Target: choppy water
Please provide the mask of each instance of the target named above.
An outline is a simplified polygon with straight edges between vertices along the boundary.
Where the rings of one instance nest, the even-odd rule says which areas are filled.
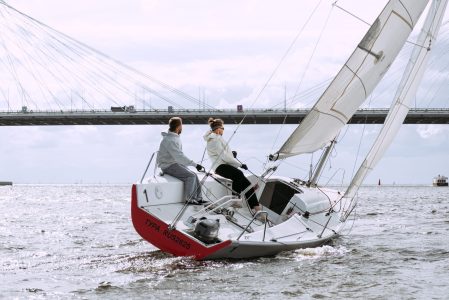
[[[0,298],[47,298],[90,299],[95,298],[120,299],[125,297],[136,299],[320,299],[328,298],[391,299],[449,299],[449,188],[417,187],[364,187],[360,192],[361,200],[351,234],[340,238],[331,245],[285,253],[275,257],[240,261],[210,261],[200,262],[163,254],[144,241],[135,233],[130,220],[130,186],[56,185],[20,185],[0,188]]]

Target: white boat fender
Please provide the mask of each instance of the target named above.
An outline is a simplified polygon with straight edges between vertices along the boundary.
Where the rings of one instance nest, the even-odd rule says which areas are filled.
[[[213,243],[217,242],[218,233],[220,226],[220,221],[219,219],[213,220],[203,217],[198,220],[195,226],[194,232],[194,236],[200,240],[201,241],[207,243]]]

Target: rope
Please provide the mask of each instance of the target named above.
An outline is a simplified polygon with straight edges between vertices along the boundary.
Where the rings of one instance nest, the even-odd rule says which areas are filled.
[[[290,105],[292,105],[293,100],[295,99],[298,93],[307,72],[310,66],[310,64],[316,52],[316,50],[321,39],[325,29],[327,26],[330,16],[332,12],[332,8],[328,14],[325,23],[322,28],[320,33],[318,39],[315,44],[312,52],[303,71],[299,82],[291,101]],[[287,116],[287,112],[284,117],[283,121],[276,136],[274,141],[270,152],[273,152],[274,146],[275,146],[277,142],[281,132],[284,127],[286,120]]]
[[[348,14],[356,19],[369,26],[371,26],[371,24],[362,19],[356,15],[343,8],[338,5],[337,4],[338,0],[336,1],[331,5],[338,8],[344,12]]]
[[[315,13],[320,4],[321,4],[322,0],[320,0],[313,10],[312,12],[294,39],[291,43],[284,54],[281,58],[278,64],[272,72],[269,77],[252,102],[250,106],[250,108],[252,108],[261,95],[268,85],[269,83],[277,72],[280,67],[287,56],[293,48],[306,26],[310,21],[312,17]],[[236,128],[229,139],[228,138],[228,143],[232,140],[237,131],[243,123],[243,122],[246,118],[248,114],[246,111],[242,119],[238,124]]]
[[[310,66],[310,64],[316,52],[316,50],[320,42],[324,32],[327,27],[328,23],[329,20],[333,10],[332,7],[327,16],[323,26],[321,30],[317,40],[315,44],[312,52],[308,60],[305,68],[303,72],[302,73],[301,78],[296,89],[294,95],[294,99],[297,94],[300,88],[305,77],[305,75],[308,70]]]

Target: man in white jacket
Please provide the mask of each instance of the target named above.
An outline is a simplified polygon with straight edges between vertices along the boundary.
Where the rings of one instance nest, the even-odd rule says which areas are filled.
[[[207,204],[209,202],[202,199],[200,182],[196,174],[187,168],[190,166],[194,166],[199,171],[205,169],[200,164],[196,164],[195,162],[184,155],[182,151],[182,146],[180,138],[180,135],[182,131],[182,120],[178,117],[174,117],[169,120],[169,128],[168,132],[162,132],[162,139],[157,157],[157,164],[164,174],[168,174],[184,182],[184,195],[186,203],[197,205]]]

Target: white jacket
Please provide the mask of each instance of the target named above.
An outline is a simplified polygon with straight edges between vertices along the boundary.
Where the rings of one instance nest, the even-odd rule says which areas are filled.
[[[226,143],[221,135],[216,134],[212,131],[208,131],[203,137],[207,143],[207,147],[206,147],[208,155],[211,161],[211,167],[213,171],[221,164],[226,164],[231,165],[237,168],[242,165],[238,160],[234,158],[232,152],[229,147],[227,143]]]

